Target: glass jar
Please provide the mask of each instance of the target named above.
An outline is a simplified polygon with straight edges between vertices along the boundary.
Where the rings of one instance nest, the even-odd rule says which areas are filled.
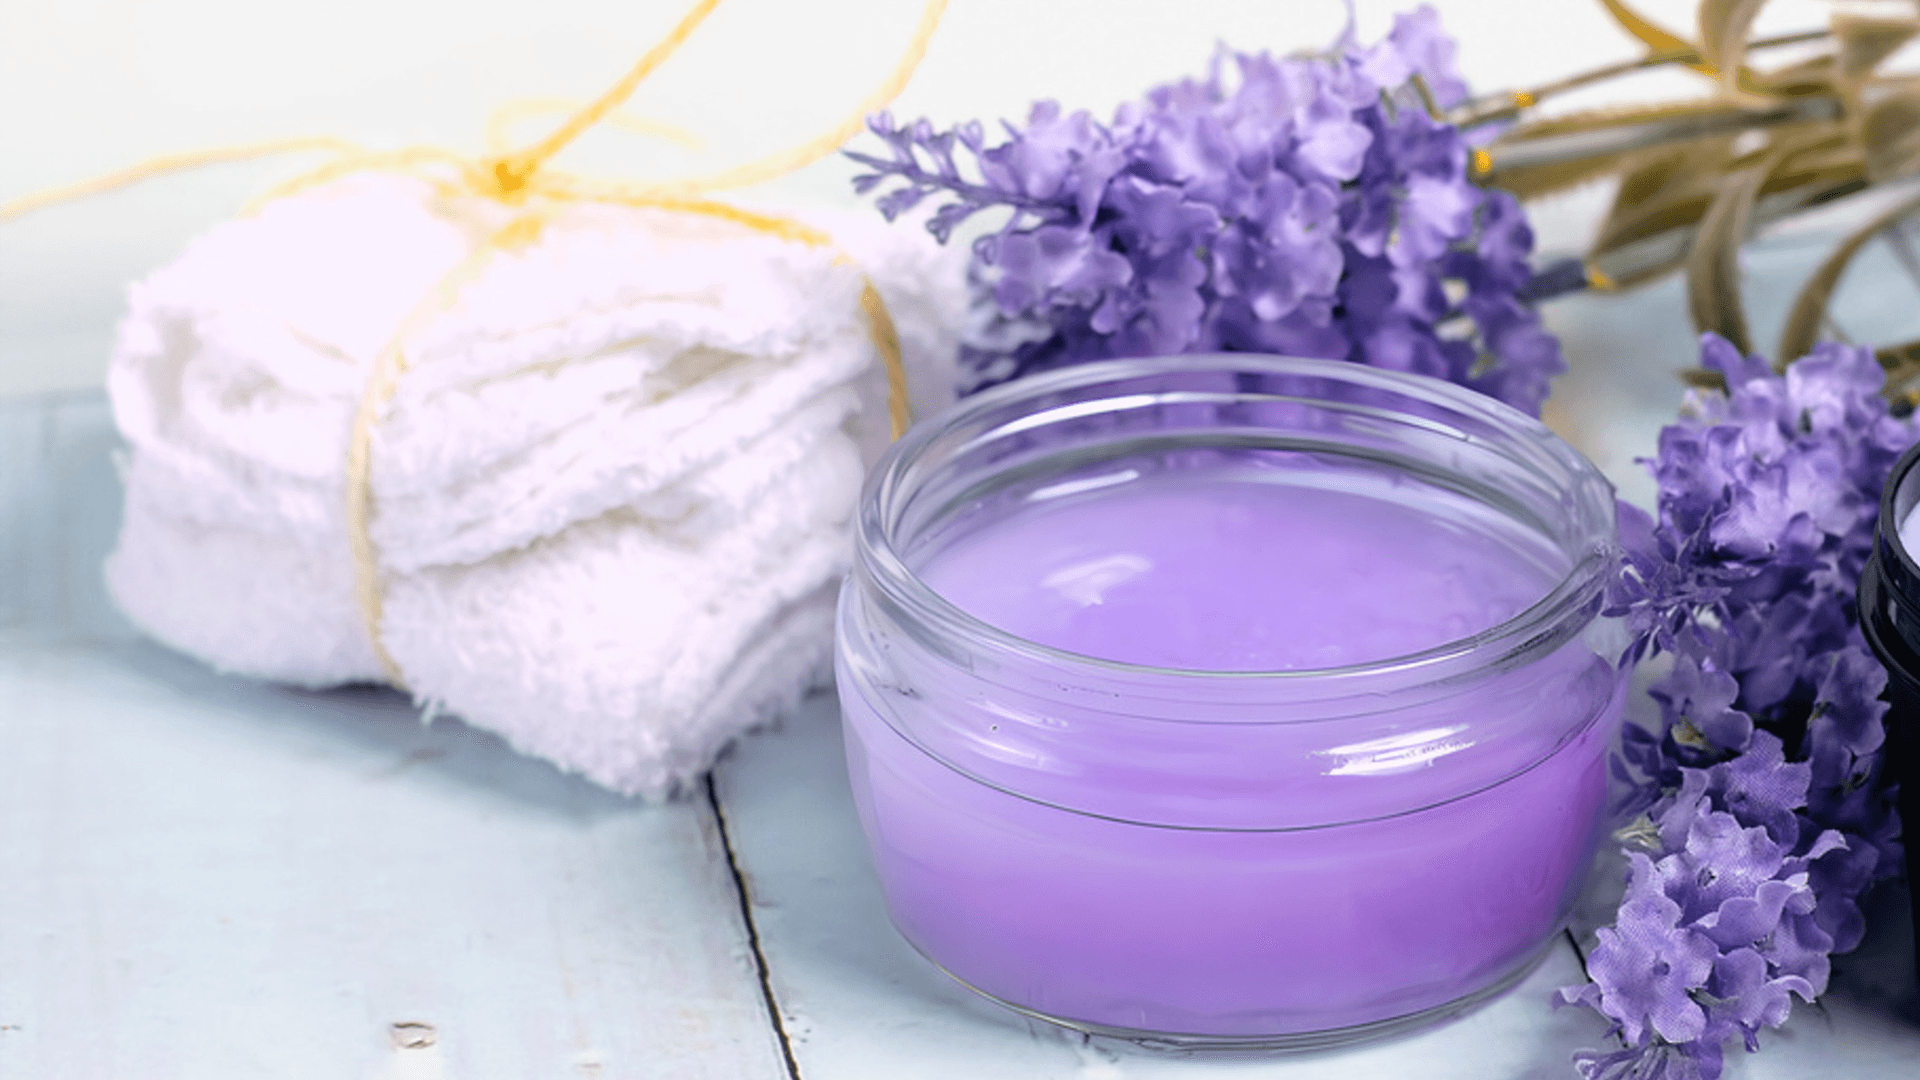
[[[1603,831],[1607,753],[1621,716],[1623,628],[1599,612],[1618,558],[1611,488],[1594,467],[1536,421],[1491,399],[1436,380],[1341,362],[1232,354],[1092,363],[1020,380],[971,397],[914,428],[880,461],[863,494],[854,571],[840,598],[837,668],[851,786],[891,915],[906,940],[958,981],[1018,1011],[1084,1031],[1183,1046],[1306,1047],[1383,1034],[1450,1015],[1518,981],[1561,929]]]

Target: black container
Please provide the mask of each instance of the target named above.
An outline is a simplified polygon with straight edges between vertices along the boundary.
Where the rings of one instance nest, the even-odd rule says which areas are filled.
[[[1873,550],[1861,577],[1857,597],[1861,628],[1868,643],[1889,672],[1887,696],[1891,706],[1886,718],[1885,780],[1900,784],[1899,806],[1907,855],[1907,877],[1915,893],[1920,895],[1920,874],[1914,866],[1920,854],[1920,752],[1920,564],[1899,537],[1899,525],[1920,501],[1920,447],[1919,443],[1904,453],[1891,470],[1882,497]],[[1920,896],[1913,905],[1916,971],[1920,973]]]

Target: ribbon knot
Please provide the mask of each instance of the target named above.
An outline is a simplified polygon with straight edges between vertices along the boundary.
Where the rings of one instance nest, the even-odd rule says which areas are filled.
[[[526,160],[520,153],[490,159],[484,162],[482,168],[469,175],[469,182],[476,193],[510,205],[522,204],[530,192],[530,183],[539,163]]]

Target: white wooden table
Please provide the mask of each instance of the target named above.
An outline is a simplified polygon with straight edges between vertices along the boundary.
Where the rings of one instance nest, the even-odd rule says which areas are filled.
[[[1393,1042],[1313,1055],[1177,1057],[1060,1033],[977,1000],[923,962],[889,927],[846,791],[834,702],[812,698],[775,731],[746,739],[721,764],[703,797],[657,807],[628,802],[524,757],[451,719],[424,726],[403,696],[371,688],[307,693],[224,676],[143,640],[111,609],[98,576],[120,516],[111,422],[95,392],[0,402],[0,1079],[171,1078],[710,1078],[745,1079],[1234,1077],[1309,1080],[1360,1077],[1565,1080],[1574,1048],[1604,1045],[1602,1022],[1587,1010],[1551,1010],[1552,990],[1581,978],[1569,938],[1515,991],[1457,1022]],[[1920,1077],[1920,1009],[1902,889],[1878,895],[1868,944],[1842,962],[1823,1009],[1803,1008],[1757,1058],[1735,1053],[1730,1077],[1865,1080]],[[1589,450],[1619,476],[1676,398],[1663,360],[1573,379],[1590,380],[1616,422],[1589,426]],[[1574,304],[1555,316],[1571,347],[1608,346],[1672,358],[1671,344],[1645,335],[1684,333],[1684,320]],[[1642,305],[1678,304],[1657,290]]]

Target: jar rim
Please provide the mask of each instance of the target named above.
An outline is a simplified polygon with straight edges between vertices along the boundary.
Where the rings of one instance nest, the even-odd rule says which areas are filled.
[[[1894,676],[1911,682],[1920,672],[1920,585],[1920,566],[1901,533],[1903,519],[1920,501],[1920,442],[1908,447],[1889,468],[1880,494],[1872,551],[1860,574],[1856,602],[1862,630],[1879,658]]]
[[[1881,543],[1894,554],[1899,574],[1900,593],[1905,597],[1919,590],[1909,586],[1910,581],[1920,580],[1920,561],[1916,561],[1914,552],[1909,551],[1900,530],[1903,515],[1900,503],[1905,501],[1907,512],[1920,503],[1920,490],[1907,492],[1907,482],[1920,464],[1920,443],[1916,443],[1905,450],[1889,469],[1881,494],[1876,529]]]
[[[1027,376],[967,396],[919,422],[887,449],[863,486],[855,531],[856,559],[892,607],[938,634],[964,637],[971,646],[1098,677],[1121,676],[1212,683],[1356,682],[1379,676],[1404,676],[1432,672],[1436,681],[1445,680],[1456,660],[1493,653],[1492,663],[1549,643],[1547,630],[1571,614],[1591,608],[1619,563],[1612,486],[1594,465],[1536,419],[1488,395],[1437,378],[1346,361],[1249,353],[1209,353],[1087,362]],[[912,496],[906,473],[927,458],[941,435],[1017,402],[1110,383],[1159,375],[1202,372],[1308,377],[1419,399],[1509,432],[1567,473],[1576,498],[1584,497],[1597,519],[1587,549],[1571,555],[1566,573],[1536,601],[1502,621],[1470,635],[1406,654],[1335,667],[1265,670],[1232,670],[1167,667],[1110,659],[1053,647],[1015,634],[967,612],[934,589],[909,567],[894,542],[892,527],[903,500]],[[970,441],[969,446],[1020,424],[1016,419]]]

